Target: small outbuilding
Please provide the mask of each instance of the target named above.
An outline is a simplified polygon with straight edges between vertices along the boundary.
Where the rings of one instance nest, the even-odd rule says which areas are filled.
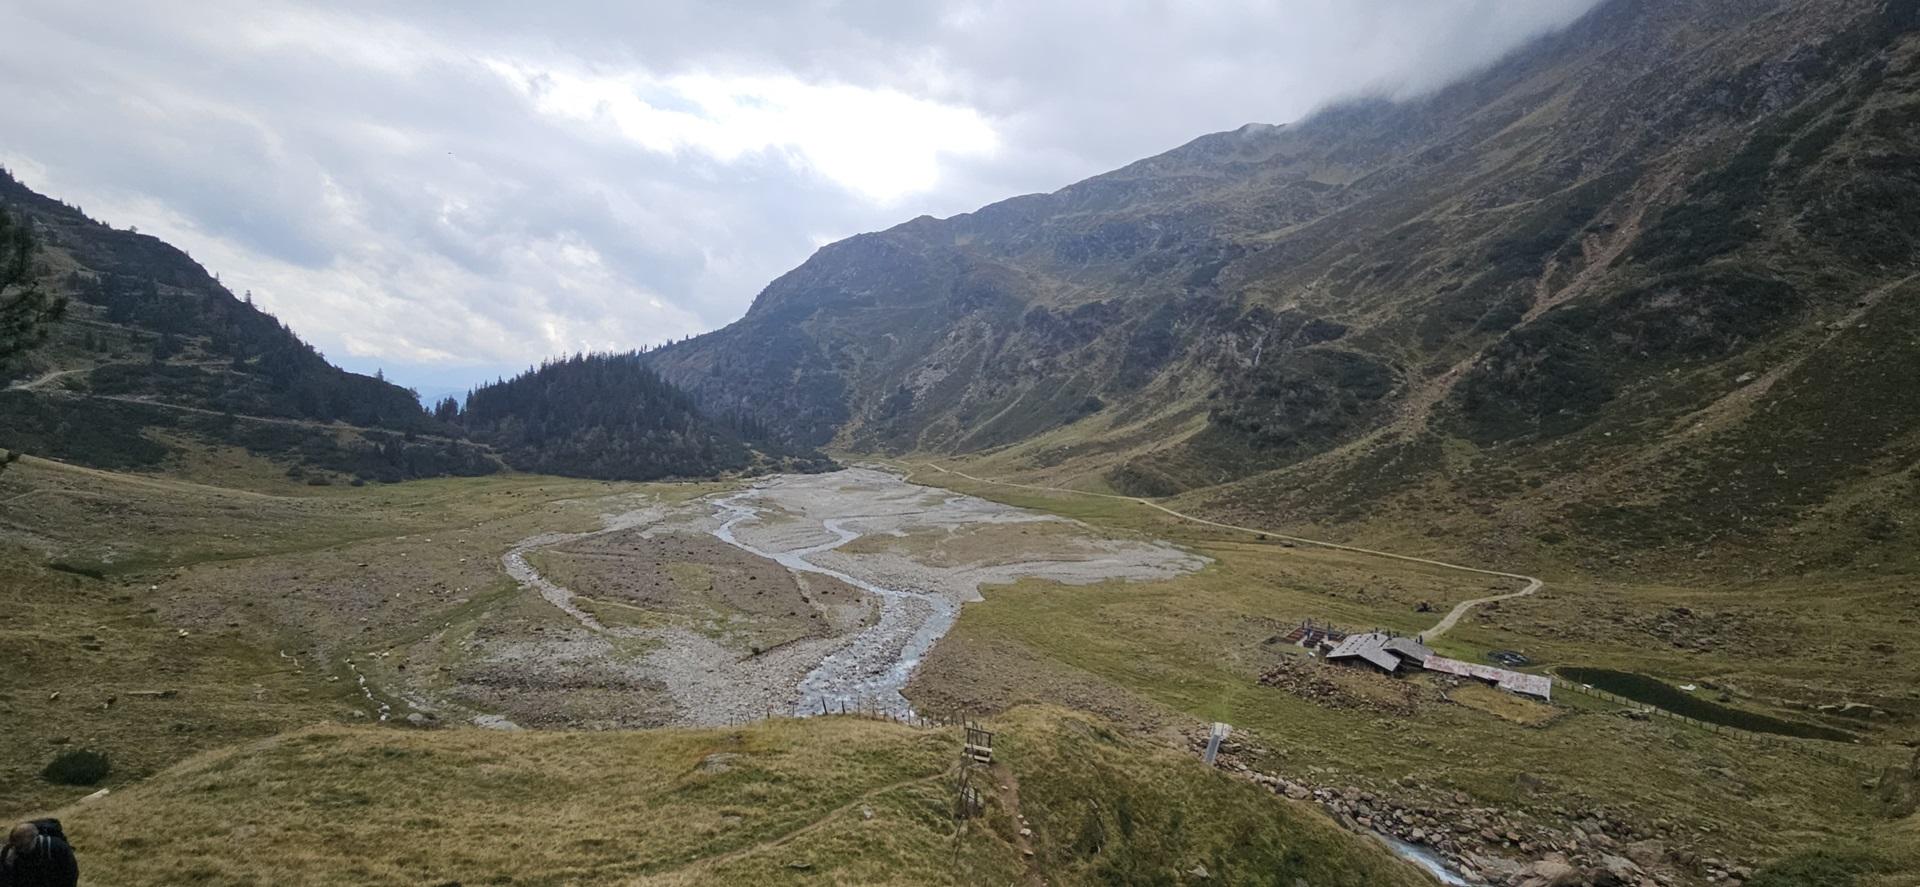
[[[1529,674],[1491,666],[1465,662],[1431,654],[1422,663],[1422,667],[1430,671],[1481,680],[1507,691],[1547,701],[1551,701],[1551,679],[1542,675]]]

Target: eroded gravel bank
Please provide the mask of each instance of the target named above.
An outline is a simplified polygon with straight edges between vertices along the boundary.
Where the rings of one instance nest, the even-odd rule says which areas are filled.
[[[680,724],[721,724],[781,712],[805,715],[844,705],[908,711],[902,691],[923,656],[953,624],[963,603],[981,599],[982,587],[1029,578],[1072,584],[1167,579],[1202,568],[1207,559],[1159,541],[1109,538],[1078,522],[905,482],[889,472],[856,467],[824,475],[777,475],[740,490],[679,505],[642,508],[608,517],[608,526],[592,533],[544,535],[525,540],[502,557],[509,574],[594,634],[644,639],[650,650],[619,664],[621,670],[649,677],[673,696]],[[728,627],[741,618],[727,612],[688,626],[609,625],[575,600],[575,591],[539,574],[525,555],[624,530],[649,540],[666,533],[703,533],[783,567],[805,588],[809,577],[825,577],[865,593],[867,607],[828,604],[800,595],[819,610],[816,635],[796,638],[771,649],[743,649]],[[646,543],[631,546],[635,565],[652,556]],[[523,649],[514,659],[525,668],[542,668]],[[575,659],[555,656],[552,667],[566,668]]]

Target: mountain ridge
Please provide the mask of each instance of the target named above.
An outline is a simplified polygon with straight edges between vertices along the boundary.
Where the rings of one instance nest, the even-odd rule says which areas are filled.
[[[752,424],[709,418],[693,401],[626,355],[575,356],[473,390],[466,410],[449,397],[427,412],[411,390],[334,366],[283,323],[234,293],[189,255],[155,237],[98,223],[74,207],[36,192],[0,169],[0,211],[19,216],[39,244],[31,259],[33,285],[66,301],[66,316],[43,331],[48,340],[1,364],[0,447],[104,469],[252,476],[270,486],[269,471],[313,485],[491,474],[508,467],[606,479],[698,477],[779,467],[808,471],[830,464],[815,454],[758,444]],[[585,373],[555,382],[551,367],[591,365],[624,373],[617,392]],[[556,404],[574,406],[563,415],[550,408]]]
[[[0,447],[112,470],[230,471],[243,464],[317,484],[492,473],[499,461],[423,411],[411,392],[380,379],[339,370],[276,318],[234,293],[189,255],[153,236],[108,226],[0,171],[0,209],[24,221],[38,245],[32,260],[38,287],[66,300],[66,316],[46,330],[47,341],[0,366],[0,375],[12,380],[0,397]]]
[[[1876,0],[1611,2],[1473,76],[1411,102],[1366,100],[1329,108],[1296,124],[1221,132],[1046,195],[1025,195],[946,219],[919,219],[829,245],[763,290],[740,322],[648,356],[665,376],[705,399],[760,418],[790,439],[858,451],[990,454],[1008,471],[1068,474],[1085,487],[1185,497],[1218,512],[1351,526],[1435,520],[1417,501],[1435,491],[1446,510],[1522,507],[1521,489],[1576,477],[1580,463],[1611,464],[1621,452],[1608,423],[1678,417],[1724,395],[1732,379],[1798,353],[1865,294],[1893,285],[1916,266],[1903,202],[1920,194],[1902,162],[1920,154],[1905,125],[1916,95],[1913,9]],[[1532,513],[1542,529],[1476,519],[1454,535],[1515,554],[1540,548],[1521,533],[1595,540],[1579,557],[1612,556],[1638,532],[1596,516],[1629,491],[1623,482]],[[1685,540],[1770,547],[1738,514],[1657,522]],[[1677,432],[1648,424],[1631,432],[1651,450],[1669,446]],[[1711,497],[1708,481],[1665,498]],[[1307,475],[1344,477],[1338,496]]]

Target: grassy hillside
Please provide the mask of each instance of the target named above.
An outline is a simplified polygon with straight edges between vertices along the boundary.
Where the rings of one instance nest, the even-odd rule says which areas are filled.
[[[1881,0],[1609,0],[1575,25],[1429,97],[1338,105],[1291,126],[1243,126],[1048,194],[1019,197],[950,219],[924,218],[831,245],[767,287],[741,322],[649,356],[669,379],[800,440],[861,451],[990,454],[1009,472],[1146,495],[1179,495],[1216,514],[1366,533],[1374,527],[1437,526],[1442,545],[1474,544],[1505,557],[1532,554],[1674,574],[1699,552],[1757,570],[1872,562],[1912,542],[1915,412],[1899,382],[1911,360],[1919,169],[1920,45],[1911,4]]]
[[[1070,587],[1035,581],[986,589],[924,663],[908,694],[925,711],[998,711],[1038,866],[1090,882],[1161,880],[1203,866],[1218,877],[1321,859],[1290,837],[1255,838],[1235,809],[1266,810],[1272,794],[1243,782],[1223,801],[1174,759],[1150,781],[1135,742],[1182,747],[1210,719],[1236,725],[1227,762],[1326,791],[1361,792],[1448,820],[1500,816],[1535,849],[1478,846],[1473,828],[1447,839],[1522,859],[1562,843],[1588,861],[1601,852],[1573,836],[1598,816],[1619,842],[1658,840],[1680,884],[1705,877],[1692,858],[1762,869],[1822,846],[1865,842],[1873,866],[1902,859],[1895,818],[1918,796],[1899,743],[1916,735],[1911,669],[1896,655],[1910,617],[1900,589],[1862,580],[1705,587],[1626,585],[1556,571],[1544,593],[1477,611],[1441,641],[1442,652],[1477,660],[1489,649],[1522,650],[1539,665],[1611,668],[1709,688],[1700,695],[1743,711],[1846,731],[1867,744],[1767,743],[1629,715],[1618,705],[1563,692],[1554,708],[1440,684],[1307,676],[1300,686],[1261,680],[1295,659],[1270,641],[1303,617],[1417,633],[1453,603],[1494,591],[1492,578],[1294,546],[1186,523],[1130,501],[995,487],[924,472],[960,490],[1079,518],[1117,536],[1169,540],[1214,559],[1202,573],[1167,581]],[[662,724],[673,712],[665,691],[620,669],[653,649],[649,641],[615,639],[603,658],[582,657],[594,642],[566,615],[501,575],[500,554],[533,535],[597,528],[605,515],[725,490],[725,485],[632,485],[512,475],[363,487],[312,487],[266,476],[245,490],[28,460],[0,476],[0,604],[22,617],[0,624],[0,664],[13,679],[0,695],[0,803],[15,816],[62,806],[96,788],[47,782],[40,770],[67,750],[103,750],[114,768],[100,784],[131,805],[181,759],[318,721],[367,725],[385,705],[394,724],[455,725],[502,714],[525,726]],[[460,737],[470,788],[404,752],[392,753],[422,771],[418,798],[383,797],[353,783],[330,782],[310,805],[286,805],[281,793],[234,801],[379,828],[371,877],[463,876],[519,857],[469,849],[442,861],[399,837],[413,828],[464,848],[503,819],[459,825],[455,793],[513,790],[531,805],[587,795],[563,774],[548,797],[544,777],[514,775],[515,743],[642,743],[629,737],[349,730],[348,759],[375,768],[385,743]],[[127,868],[156,848],[144,816],[227,816],[183,788],[154,788],[174,799],[94,830],[93,847]],[[741,846],[718,832],[631,856],[626,843],[554,849],[615,872],[652,872]],[[717,817],[742,805],[791,828],[839,807],[744,789],[712,804]],[[732,576],[688,546],[631,533],[606,544],[649,547],[659,575]],[[927,854],[943,833],[926,823],[865,863],[846,853],[846,882]],[[860,551],[910,557],[966,557],[938,533],[862,538]],[[1018,830],[993,827],[968,865],[1019,876]],[[598,595],[566,549],[535,558],[579,594]],[[1014,711],[1032,701],[1099,713],[1095,722]],[[191,862],[242,877],[248,857],[209,852]],[[910,811],[939,799],[921,787],[875,796]],[[235,821],[241,840],[302,840],[306,824],[248,833]],[[344,779],[415,785],[388,773],[328,763]],[[792,879],[784,855],[725,861]],[[701,815],[642,805],[630,814],[701,823]],[[533,852],[527,872],[564,865]],[[1675,776],[1650,781],[1628,759]],[[267,757],[256,770],[308,766]],[[866,740],[822,739],[843,751]],[[720,608],[711,593],[688,603]]]
[[[1775,741],[1634,716],[1618,704],[1558,688],[1552,708],[1434,680],[1392,681],[1316,666],[1273,640],[1303,619],[1420,633],[1451,601],[1491,591],[1489,582],[1188,523],[1127,500],[995,486],[923,469],[915,479],[1189,546],[1216,560],[1201,574],[1168,582],[1071,588],[1035,581],[994,589],[970,607],[915,678],[911,693],[926,704],[987,710],[1039,701],[1098,711],[1144,730],[1170,731],[1217,719],[1235,724],[1239,764],[1339,794],[1359,790],[1452,823],[1480,819],[1488,807],[1527,824],[1516,830],[1547,846],[1580,846],[1575,832],[1603,819],[1613,843],[1593,857],[1652,840],[1677,879],[1705,876],[1689,859],[1741,860],[1756,870],[1831,846],[1872,845],[1863,856],[1890,886],[1919,857],[1898,823],[1912,811],[1911,748],[1920,726],[1910,669],[1889,655],[1912,631],[1904,593],[1878,582],[1842,580],[1729,587],[1623,586],[1570,573],[1550,575],[1541,594],[1482,608],[1436,643],[1443,654],[1480,662],[1489,650],[1521,650],[1539,668],[1590,666],[1649,674],[1740,710],[1846,731],[1862,743]],[[1480,836],[1477,825],[1451,831],[1464,845],[1513,852]],[[1275,668],[1298,681],[1262,682]]]
[[[599,510],[634,488],[545,477],[506,476],[433,480],[368,487],[311,487],[273,474],[255,478],[256,489],[219,487],[168,478],[108,472],[27,457],[0,475],[0,607],[17,616],[0,622],[0,669],[9,675],[0,697],[0,808],[16,814],[92,791],[45,782],[40,771],[61,751],[91,749],[107,752],[114,768],[102,785],[116,787],[138,780],[195,752],[322,719],[367,719],[373,710],[346,661],[417,639],[446,622],[467,623],[509,603],[513,584],[498,572],[498,554],[533,533],[597,527]],[[381,669],[382,699],[397,702],[404,670]]]
[[[511,732],[406,727],[462,724],[475,712],[505,712],[524,724],[602,722],[601,695],[626,707],[621,724],[648,717],[645,688],[610,687],[587,662],[557,677],[488,678],[485,648],[568,641],[569,619],[500,575],[499,554],[535,533],[590,529],[608,512],[725,489],[715,485],[631,485],[511,475],[362,487],[312,487],[265,475],[244,490],[28,459],[0,477],[0,604],[19,617],[0,624],[0,665],[11,678],[0,694],[0,806],[15,818],[53,810],[67,820],[93,883],[488,883],[631,882],[698,883],[745,878],[842,883],[1179,882],[1198,865],[1248,883],[1426,883],[1369,840],[1343,832],[1324,818],[1098,719],[1047,710],[997,716],[1003,767],[988,780],[989,816],[968,830],[955,856],[946,773],[957,758],[957,735],[850,719],[771,723],[735,731]],[[112,768],[97,784],[65,785],[42,776],[48,762],[76,749],[105,753]],[[101,786],[114,791],[104,802],[70,805]],[[371,726],[378,705],[392,706],[391,727]],[[317,721],[334,725],[273,736]]]
[[[1234,884],[1413,885],[1431,883],[1369,840],[1342,832],[1313,811],[1110,731],[1096,720],[1051,709],[1022,709],[999,718],[995,778],[985,782],[989,810],[958,834],[952,814],[959,731],[926,730],[848,717],[766,722],[728,730],[669,730],[588,734],[311,728],[199,757],[103,801],[60,811],[94,883],[235,885],[360,883],[667,884],[716,883],[802,884],[1179,883],[1198,866]],[[1017,814],[1031,823],[1031,840],[1021,837]]]

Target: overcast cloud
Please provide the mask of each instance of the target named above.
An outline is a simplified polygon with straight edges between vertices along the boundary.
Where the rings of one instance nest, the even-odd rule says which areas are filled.
[[[119,227],[132,225],[177,244],[343,364],[437,392],[513,371],[550,354],[653,344],[716,328],[738,317],[763,285],[827,242],[927,213],[946,216],[1019,193],[1050,190],[1212,132],[1251,122],[1286,122],[1342,95],[1429,90],[1586,11],[1597,0],[1283,0],[1207,3],[1046,0],[1015,2],[539,2],[488,0],[458,3],[9,0],[0,10],[0,161],[31,186]]]

